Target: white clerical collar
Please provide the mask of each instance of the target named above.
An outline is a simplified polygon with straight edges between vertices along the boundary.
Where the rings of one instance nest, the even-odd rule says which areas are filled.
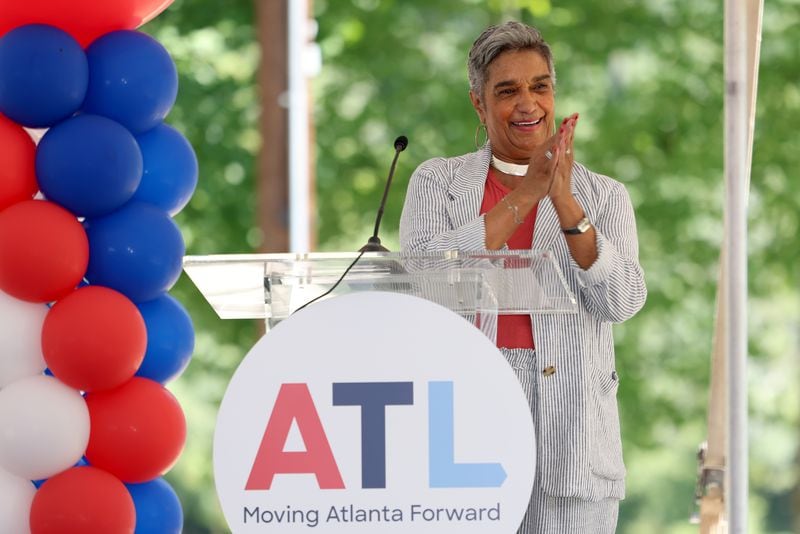
[[[494,155],[492,155],[492,166],[496,169],[508,175],[517,176],[526,176],[529,165],[523,165],[505,162],[501,160]]]

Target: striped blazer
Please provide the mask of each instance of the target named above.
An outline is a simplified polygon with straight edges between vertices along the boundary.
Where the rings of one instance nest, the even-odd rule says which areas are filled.
[[[576,162],[572,174],[572,191],[596,230],[598,257],[590,269],[582,270],[571,257],[552,203],[548,197],[539,202],[532,248],[552,252],[578,302],[578,314],[532,315],[532,321],[539,373],[537,407],[540,424],[537,430],[542,488],[548,495],[593,500],[624,497],[625,468],[622,457],[619,416],[616,397],[618,384],[611,328],[613,323],[627,320],[642,308],[646,298],[644,275],[638,261],[638,243],[633,209],[628,193],[620,182],[592,172]],[[401,249],[407,251],[456,250],[477,250],[485,248],[484,216],[479,215],[491,154],[489,143],[476,152],[452,158],[435,158],[422,163],[411,176],[400,224]],[[557,372],[544,376],[540,370],[552,366]]]

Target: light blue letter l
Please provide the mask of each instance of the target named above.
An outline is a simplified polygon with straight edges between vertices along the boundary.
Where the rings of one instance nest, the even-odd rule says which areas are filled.
[[[429,487],[501,487],[507,475],[500,463],[454,463],[454,426],[453,381],[431,381],[429,387]]]

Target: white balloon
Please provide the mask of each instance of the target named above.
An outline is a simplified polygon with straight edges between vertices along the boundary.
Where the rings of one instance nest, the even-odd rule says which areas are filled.
[[[20,378],[42,374],[46,366],[42,352],[41,342],[42,326],[48,310],[46,305],[38,303],[32,303],[20,300],[0,291],[0,389]]]
[[[0,469],[0,517],[0,533],[13,533],[26,534],[30,533],[30,512],[32,503],[36,490],[31,481],[15,476]]]
[[[34,143],[38,145],[42,138],[47,132],[49,128],[30,128],[24,127],[25,130],[34,142]]]
[[[80,393],[50,376],[41,375],[22,379],[8,385],[0,391],[0,467],[17,476],[31,480],[47,478],[74,465],[84,454],[89,439],[90,421],[87,405]]]

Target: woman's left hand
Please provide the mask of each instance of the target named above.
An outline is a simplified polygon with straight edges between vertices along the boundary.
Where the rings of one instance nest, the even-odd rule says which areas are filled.
[[[558,159],[551,187],[550,186],[549,195],[552,201],[556,203],[560,200],[565,200],[571,196],[571,175],[574,158],[573,144],[575,128],[579,114],[575,113],[564,120],[558,133]]]

